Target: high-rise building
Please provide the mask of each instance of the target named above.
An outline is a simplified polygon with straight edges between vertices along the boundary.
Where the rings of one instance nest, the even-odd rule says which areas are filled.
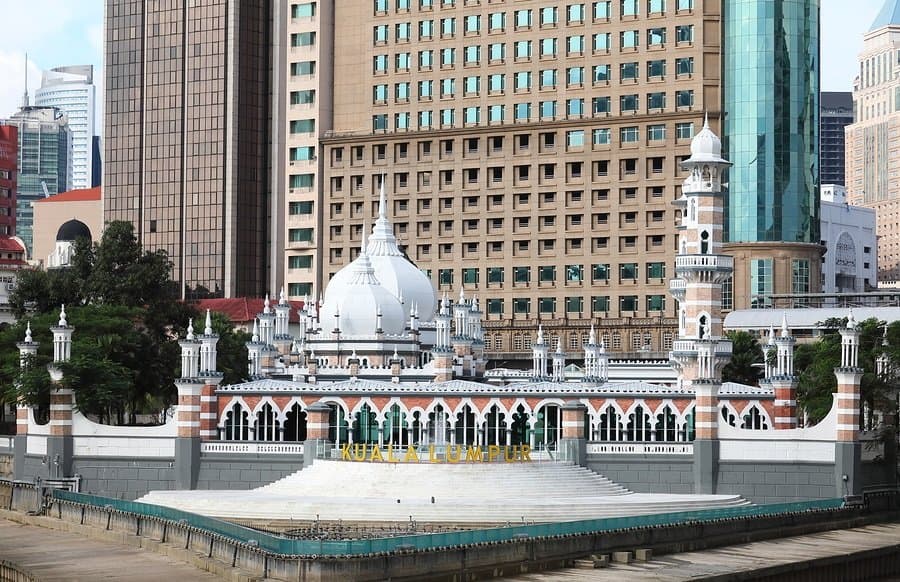
[[[818,116],[819,112],[819,0],[726,0],[723,7],[724,101],[724,156],[735,165],[730,173],[726,201],[726,252],[736,258],[733,279],[726,284],[723,300],[727,308],[766,307],[773,293],[806,293],[819,291],[822,251],[819,234]]]
[[[0,124],[0,236],[11,236],[15,235],[16,213],[17,176],[18,170],[18,127]]]
[[[384,178],[395,232],[410,259],[427,272],[439,291],[477,293],[486,314],[485,348],[496,357],[527,357],[539,323],[553,346],[560,336],[564,350],[580,350],[593,322],[608,349],[616,352],[669,351],[677,329],[674,303],[666,298],[677,248],[676,207],[683,178],[681,162],[689,156],[690,141],[708,111],[711,125],[718,126],[721,98],[720,2],[642,0],[583,2],[516,1],[348,0],[336,3],[334,21],[333,128],[323,135],[324,167],[319,214],[322,242],[316,290],[359,252],[364,224],[376,218],[379,186]]]
[[[41,87],[36,91],[34,101],[36,106],[51,106],[56,107],[66,114],[72,136],[72,188],[82,189],[92,187],[93,145],[92,140],[96,133],[95,114],[96,89],[93,83],[93,65],[88,65],[57,67],[43,73]]]
[[[900,280],[900,179],[896,176],[900,168],[900,153],[895,144],[895,136],[900,129],[900,105],[894,96],[900,91],[900,65],[896,56],[900,50],[900,1],[888,0],[864,37],[863,49],[859,56],[859,72],[855,80],[853,96],[854,122],[846,128],[846,182],[848,203],[875,209],[878,241],[878,282],[894,282]]]
[[[33,213],[32,202],[53,194],[64,192],[70,189],[72,178],[71,142],[72,138],[66,115],[55,107],[26,106],[5,121],[0,120],[0,125],[11,125],[17,127],[18,141],[18,163],[15,232],[23,241],[29,254],[33,249]]]
[[[273,268],[283,275],[288,295],[296,299],[312,294],[315,289],[320,289],[317,276],[323,269],[322,259],[328,255],[319,251],[323,243],[319,195],[323,172],[323,161],[319,153],[319,138],[331,129],[334,41],[334,2],[290,2],[290,13],[279,7],[276,47],[275,82],[275,127],[276,159],[283,162],[274,165],[276,189],[285,193],[281,205],[273,210]],[[282,1],[275,5],[282,8]]]
[[[840,185],[845,186],[845,127],[853,122],[853,101],[851,92],[820,92],[819,155],[820,184]]]
[[[105,45],[104,220],[129,220],[145,249],[164,249],[174,263],[173,276],[185,297],[260,295],[269,287],[272,259],[267,249],[272,230],[270,220],[281,186],[272,184],[272,127],[273,3],[268,0],[207,0],[197,3],[141,3],[106,0]]]

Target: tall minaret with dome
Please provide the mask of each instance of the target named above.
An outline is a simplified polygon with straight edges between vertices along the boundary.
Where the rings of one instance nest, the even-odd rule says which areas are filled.
[[[721,312],[722,284],[733,271],[733,257],[722,254],[724,206],[722,187],[722,175],[731,163],[721,158],[721,143],[705,120],[703,128],[691,141],[691,157],[683,162],[683,166],[689,173],[682,186],[682,196],[674,203],[681,208],[682,220],[679,229],[679,252],[676,258],[676,279],[671,282],[672,295],[679,301],[679,336],[670,353],[670,361],[678,373],[679,383],[684,389],[695,392],[695,426],[694,459],[695,492],[713,493],[715,488],[715,461],[718,457],[717,425],[718,421],[718,392],[721,382],[721,370],[731,359],[731,342],[723,337],[723,320]]]

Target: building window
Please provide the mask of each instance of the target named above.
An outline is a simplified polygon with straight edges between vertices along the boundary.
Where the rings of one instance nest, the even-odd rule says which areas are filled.
[[[693,90],[683,90],[679,91],[676,91],[676,107],[681,108],[691,108],[694,104],[694,94]]]
[[[621,14],[623,16],[638,16],[638,6],[639,0],[620,0]]]
[[[293,189],[298,188],[312,188],[314,183],[314,174],[295,174],[289,176],[289,188]]]
[[[679,25],[675,27],[676,43],[689,43],[693,42],[694,30],[693,25]]]
[[[463,284],[466,285],[476,285],[478,282],[478,268],[462,268]]]
[[[596,97],[592,98],[592,110],[594,115],[605,115],[611,113],[611,97],[607,96],[603,97]]]
[[[316,36],[316,32],[305,32],[301,33],[297,33],[291,34],[291,47],[303,47],[312,46],[315,44]]]
[[[773,259],[751,259],[750,264],[750,300],[751,308],[767,308],[772,307],[772,303],[771,296],[773,292],[774,285],[773,278]]]
[[[313,201],[293,201],[289,203],[289,215],[311,215],[313,212]]]
[[[288,268],[290,269],[311,268],[312,264],[312,255],[291,255],[288,259]]]
[[[601,1],[595,1],[593,4],[593,18],[597,20],[606,20],[610,18],[611,9],[611,0],[603,0]]]
[[[666,276],[666,264],[663,262],[652,262],[647,264],[647,275],[648,279],[664,279]]]
[[[654,28],[647,29],[647,42],[648,46],[652,47],[654,46],[659,47],[664,45],[666,40],[666,28],[662,27],[658,27]]]
[[[573,148],[578,147],[584,147],[584,130],[575,130],[566,132],[566,139],[567,147]]]
[[[676,138],[680,140],[689,139],[693,138],[694,132],[694,126],[692,122],[684,122],[682,123],[676,123]]]
[[[502,284],[504,281],[504,267],[487,267],[487,281],[489,284],[493,283]]]
[[[579,296],[580,297],[565,297],[565,307],[567,313],[579,313],[583,311],[583,298]]]
[[[653,110],[655,109],[660,110],[665,108],[665,102],[666,92],[653,92],[647,94],[647,106],[648,110]],[[665,127],[663,126],[656,126],[659,127]]]
[[[486,308],[488,314],[501,315],[503,314],[503,299],[496,298],[486,299]]]
[[[530,313],[530,298],[513,298],[513,312],[516,314],[526,314]]]
[[[584,4],[572,4],[567,7],[567,23],[570,24],[576,23],[580,23],[584,21],[585,15]]]
[[[303,119],[301,120],[292,120],[290,123],[290,134],[315,133],[315,119]]]
[[[498,12],[489,14],[489,32],[501,32],[505,29],[506,25],[506,12]]]
[[[291,76],[309,76],[315,74],[316,66],[316,61],[302,61],[300,62],[295,62],[291,63]]]
[[[639,45],[639,31],[634,30],[630,31],[624,31],[620,33],[620,48],[637,48]]]
[[[623,113],[637,113],[639,106],[639,95],[635,94],[628,94],[620,96],[620,111]]]
[[[290,148],[289,153],[289,157],[290,161],[308,161],[316,159],[316,148],[313,146],[306,146],[302,147],[298,147]]]
[[[609,51],[610,47],[610,43],[611,33],[598,33],[593,35],[593,50],[596,52],[605,52]]]
[[[453,269],[439,269],[438,274],[438,281],[439,285],[453,285]]]
[[[313,228],[297,228],[295,229],[289,229],[289,242],[312,242],[313,238]]]
[[[611,140],[611,130],[608,128],[599,128],[592,131],[592,143],[595,145],[609,145]]]
[[[620,266],[620,280],[638,280],[638,267],[637,263],[622,263]]]
[[[556,310],[556,298],[552,297],[541,297],[539,300],[539,312],[543,314],[554,314]]]
[[[682,58],[676,58],[675,63],[676,71],[676,75],[691,75],[694,71],[694,57],[684,57]]]
[[[311,18],[315,16],[316,12],[316,2],[306,2],[302,3],[294,4],[291,7],[291,16],[293,19],[304,18]]]
[[[592,264],[592,281],[595,282],[604,281],[604,282],[609,280],[610,264]]]
[[[666,126],[663,124],[655,124],[653,125],[649,125],[647,129],[648,136],[647,137],[648,141],[652,142],[655,141],[661,141],[665,140],[666,136]]]
[[[639,128],[635,126],[631,126],[627,127],[620,128],[621,143],[635,143],[639,141]]]
[[[604,313],[609,311],[610,300],[609,296],[592,296],[591,300],[592,304],[592,313]]]
[[[647,305],[647,311],[664,311],[665,309],[666,298],[665,295],[648,295],[646,299]]]
[[[722,283],[722,310],[733,310],[733,277],[729,277]]]
[[[639,77],[639,63],[635,62],[625,62],[620,65],[620,80],[625,81],[637,80]]]
[[[628,311],[632,312],[638,310],[638,296],[634,295],[625,295],[620,297],[620,311]]]
[[[792,259],[792,293],[797,294],[804,294],[810,292],[810,264],[808,260],[804,259]]]
[[[539,282],[554,282],[556,274],[556,266],[540,266],[539,269]]]

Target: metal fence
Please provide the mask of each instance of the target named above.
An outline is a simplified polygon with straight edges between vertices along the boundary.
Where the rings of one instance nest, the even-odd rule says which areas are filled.
[[[59,490],[53,490],[53,499],[77,503],[140,516],[174,521],[219,535],[238,542],[253,545],[273,554],[313,556],[337,556],[360,555],[401,550],[430,550],[445,547],[546,537],[607,532],[629,528],[665,526],[734,518],[758,517],[797,512],[838,509],[844,504],[841,498],[802,502],[745,506],[660,514],[505,527],[371,539],[325,540],[291,539],[258,531],[221,520],[166,507]]]

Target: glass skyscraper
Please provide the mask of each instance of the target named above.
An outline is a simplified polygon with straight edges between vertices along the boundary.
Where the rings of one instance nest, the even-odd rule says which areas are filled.
[[[731,289],[734,309],[771,306],[771,295],[818,292],[820,283],[819,189],[819,64],[820,0],[725,0],[723,10],[724,145],[727,159],[732,162],[726,199],[725,238],[738,266]]]
[[[727,0],[724,12],[725,141],[727,157],[734,165],[730,171],[726,224],[726,239],[731,242],[777,241],[815,243],[819,241],[818,181],[819,49],[819,0]]]

